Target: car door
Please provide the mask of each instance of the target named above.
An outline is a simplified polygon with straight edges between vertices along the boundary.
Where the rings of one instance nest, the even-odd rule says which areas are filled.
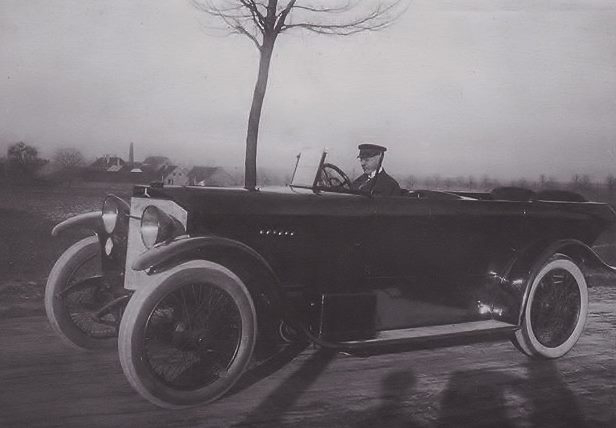
[[[376,211],[371,235],[366,247],[367,252],[366,273],[366,280],[377,297],[377,329],[384,330],[436,324],[440,320],[435,318],[435,300],[437,293],[431,299],[434,289],[434,280],[437,270],[433,262],[433,252],[431,248],[433,243],[432,222],[430,215],[430,205],[424,200],[402,196],[400,197],[374,197]]]
[[[468,322],[490,319],[494,310],[494,298],[501,284],[501,276],[505,267],[519,247],[518,241],[522,235],[524,224],[525,202],[460,199],[455,200],[432,201],[431,210],[434,262],[437,273],[435,277],[436,287],[442,292],[443,304],[450,308],[450,315],[444,318],[448,322]]]
[[[377,314],[380,329],[388,329],[430,326],[478,321],[490,319],[495,285],[493,267],[509,256],[515,245],[512,241],[523,224],[523,207],[519,204],[494,205],[495,201],[481,201],[452,197],[442,198],[434,196],[423,198],[395,197],[389,198],[375,198],[376,210],[372,240],[373,244],[370,248],[367,280],[378,297]]]

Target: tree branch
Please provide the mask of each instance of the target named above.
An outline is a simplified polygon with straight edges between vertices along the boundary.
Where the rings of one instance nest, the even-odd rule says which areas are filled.
[[[275,39],[281,32],[296,28],[327,35],[349,35],[366,31],[377,31],[387,27],[406,11],[409,0],[384,0],[372,2],[372,6],[360,0],[322,0],[323,6],[316,1],[300,0],[289,0],[285,2],[278,0],[191,0],[196,8],[223,21],[226,26],[233,33],[245,35],[261,50],[264,38]]]
[[[357,9],[359,3],[354,3],[347,1],[345,5],[336,7],[326,7],[320,8],[308,6],[295,6],[295,8],[308,13],[303,21],[283,25],[280,30],[281,32],[293,28],[297,28],[321,34],[330,35],[349,35],[367,31],[377,31],[387,27],[397,20],[407,9],[408,7],[403,0],[395,0],[387,4],[379,3],[376,7],[365,13],[355,18],[349,18],[340,22],[328,22],[323,19],[316,19],[313,15],[337,14],[340,16],[346,14],[350,14]]]
[[[248,8],[252,16],[252,19],[257,26],[262,30],[263,30],[265,23],[265,18],[259,11],[257,5],[254,1],[250,0],[239,0],[246,8]]]
[[[296,0],[290,0],[284,9],[277,15],[277,19],[275,27],[275,33],[277,34],[281,32],[284,26],[286,18],[294,7],[296,2]]]
[[[347,0],[345,5],[341,6],[333,7],[317,7],[313,6],[295,5],[294,8],[298,10],[302,10],[310,12],[319,13],[343,13],[348,11],[352,8],[350,0]]]
[[[258,33],[263,34],[264,16],[259,12],[258,5],[254,0],[241,0],[237,1],[227,0],[223,1],[203,0],[190,0],[195,8],[211,16],[221,19],[229,30],[233,33],[241,34],[248,37],[255,45],[259,49],[261,49],[261,44],[258,37]]]
[[[256,45],[257,49],[259,49],[260,50],[262,46],[258,39],[241,25],[238,21],[236,24],[237,24],[234,28],[234,29],[237,33],[242,34],[246,36]]]

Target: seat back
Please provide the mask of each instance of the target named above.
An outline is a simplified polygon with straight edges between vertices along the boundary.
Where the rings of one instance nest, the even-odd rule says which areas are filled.
[[[493,200],[516,201],[524,202],[529,201],[535,199],[535,192],[529,189],[524,188],[520,187],[509,186],[505,187],[498,187],[494,189],[490,192],[490,195]]]
[[[575,192],[564,190],[544,190],[537,193],[534,198],[535,200],[552,201],[575,202],[587,202],[587,199],[581,195]]]

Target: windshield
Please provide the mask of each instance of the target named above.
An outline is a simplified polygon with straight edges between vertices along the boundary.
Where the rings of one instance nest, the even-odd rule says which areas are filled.
[[[308,149],[302,151],[297,157],[297,161],[291,184],[291,186],[312,188],[316,185],[318,171],[319,171],[327,153],[323,150],[313,149]]]

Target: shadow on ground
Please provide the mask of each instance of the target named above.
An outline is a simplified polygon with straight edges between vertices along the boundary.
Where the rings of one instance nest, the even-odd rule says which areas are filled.
[[[449,378],[444,389],[434,397],[435,419],[426,421],[425,409],[418,410],[419,418],[415,413],[415,402],[423,402],[420,380],[411,370],[394,370],[385,374],[382,378],[378,405],[359,412],[342,412],[336,422],[328,421],[328,426],[351,426],[357,428],[387,427],[392,428],[412,428],[428,426],[449,427],[498,427],[503,428],[529,426],[534,428],[565,427],[593,428],[600,425],[590,422],[583,413],[574,394],[567,385],[554,361],[528,361],[522,368],[525,375],[516,370],[475,369],[454,371]],[[300,397],[320,376],[335,356],[334,352],[322,350],[314,354],[304,362],[302,366],[268,396],[236,426],[285,426],[285,414],[293,407]]]

